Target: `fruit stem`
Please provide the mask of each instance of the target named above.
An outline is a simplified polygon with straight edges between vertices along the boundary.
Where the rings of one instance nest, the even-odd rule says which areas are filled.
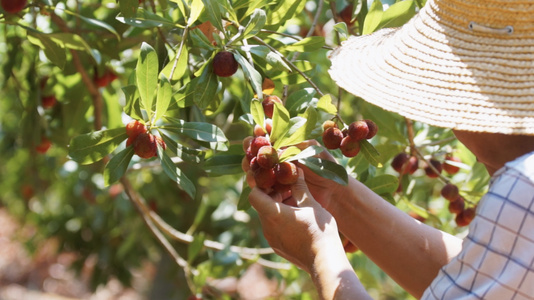
[[[314,82],[305,74],[297,67],[283,55],[274,48],[268,44],[263,41],[262,39],[256,36],[251,37],[258,42],[264,45],[270,49],[272,51],[280,56],[284,62],[288,64],[291,68],[300,74],[317,92],[321,97],[325,95],[324,94]]]

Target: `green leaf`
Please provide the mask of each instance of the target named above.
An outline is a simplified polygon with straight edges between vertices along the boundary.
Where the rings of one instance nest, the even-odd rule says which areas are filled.
[[[155,92],[158,86],[158,59],[156,51],[147,43],[143,42],[139,58],[136,67],[136,80],[143,107],[147,112],[149,119],[152,115],[152,108]]]
[[[69,148],[69,156],[75,161],[81,164],[90,164],[100,160],[109,154],[123,141],[127,138],[126,131],[124,127],[113,129],[98,131],[77,136],[72,139]]]
[[[343,41],[347,39],[350,35],[348,28],[346,23],[342,22],[335,24],[333,28],[339,35],[340,39],[340,41]]]
[[[280,142],[285,135],[289,130],[288,126],[290,122],[290,115],[286,108],[280,103],[275,103],[273,108],[272,125],[272,129],[270,137],[271,141],[275,141],[273,146],[275,149],[279,149],[281,147]]]
[[[278,27],[282,25],[288,20],[292,18],[297,12],[301,12],[306,2],[301,0],[297,0],[293,1],[279,1],[276,7],[270,9],[270,13],[267,19],[267,24],[271,26],[273,30],[277,29]]]
[[[317,146],[311,146],[301,151],[300,149],[294,146],[292,146],[286,149],[285,149],[279,159],[281,161],[292,161],[301,159],[305,159],[305,158],[317,155],[324,151],[323,147]]]
[[[124,149],[111,158],[105,167],[103,175],[106,186],[108,186],[114,183],[120,179],[125,173],[134,154],[134,150],[133,146],[129,146]]]
[[[388,174],[384,174],[379,176],[373,177],[364,182],[365,185],[377,194],[383,194],[392,193],[396,191],[398,187],[399,182],[397,176],[392,175]]]
[[[176,23],[171,20],[165,18],[146,10],[142,8],[138,8],[138,9],[134,17],[125,17],[121,12],[116,18],[118,21],[131,26],[141,28],[170,27],[168,28],[179,27],[184,27]]]
[[[172,87],[169,81],[165,75],[161,73],[160,79],[157,97],[156,108],[155,121],[159,120],[166,112],[168,108],[172,98]]]
[[[200,233],[195,235],[193,241],[188,245],[187,250],[187,261],[191,264],[192,264],[194,260],[198,255],[203,248],[204,246],[204,242],[206,238],[205,234],[202,232]]]
[[[287,100],[285,105],[289,111],[294,114],[300,113],[309,107],[311,101],[316,93],[316,90],[312,88],[304,88],[290,94]]]
[[[237,205],[237,209],[243,211],[249,209],[251,206],[249,201],[248,198],[251,191],[251,189],[248,185],[246,181],[247,180],[243,180],[243,188]]]
[[[365,18],[365,20],[362,33],[364,35],[374,32],[378,27],[382,19],[383,11],[383,6],[380,0],[374,0]]]
[[[429,214],[426,209],[410,201],[405,197],[402,197],[403,202],[413,211],[418,215],[426,219],[430,218],[429,217]]]
[[[316,36],[312,36],[303,39],[293,44],[289,45],[284,48],[286,51],[295,52],[311,52],[316,51],[322,48],[325,44],[325,42],[324,37]]]
[[[303,126],[299,128],[294,132],[289,133],[285,135],[283,139],[277,140],[274,147],[276,148],[276,146],[281,147],[293,145],[297,144],[304,141],[308,138],[310,134],[316,127],[316,123],[318,119],[318,115],[316,109],[310,106],[306,111],[302,117],[307,120],[306,121]],[[274,120],[273,122],[273,131],[274,129]]]
[[[327,160],[322,159],[315,157],[309,157],[305,159],[300,159],[299,162],[307,167],[315,173],[320,176],[327,179],[332,180],[338,184],[347,185],[348,183],[348,175],[344,167],[334,162]]]
[[[243,155],[216,155],[206,160],[204,166],[204,170],[211,176],[218,176],[234,174],[239,174],[243,172],[241,165],[242,163]]]
[[[222,32],[225,32],[225,30],[222,23],[222,16],[220,6],[217,0],[202,0],[203,4],[204,2],[204,7],[207,13],[208,20],[218,29]]]
[[[190,31],[190,36],[194,43],[194,46],[212,51],[215,49],[215,48],[204,34],[199,28],[195,28]],[[185,51],[186,47],[184,47]]]
[[[179,58],[177,63],[175,55],[164,68],[161,73],[163,73],[170,81],[174,81],[179,80],[184,76],[188,69],[188,63],[189,53],[187,47],[182,47]],[[175,63],[176,61],[176,67],[173,74],[171,79],[171,73]]]
[[[254,67],[254,66],[249,63],[247,59],[245,59],[242,55],[238,53],[234,53],[234,56],[237,61],[240,65],[245,75],[245,76],[250,82],[254,91],[258,97],[262,98],[263,93],[262,90],[262,84],[263,80],[261,75]]]
[[[138,0],[119,0],[120,11],[123,16],[127,18],[133,18],[136,14],[139,4]]]
[[[176,166],[172,160],[164,151],[162,147],[158,143],[158,155],[161,161],[162,167],[165,173],[171,180],[175,181],[178,185],[182,189],[194,200],[196,192],[196,187],[186,175]]]
[[[108,24],[99,20],[89,18],[71,11],[63,9],[65,13],[75,16],[88,24],[92,25],[96,27],[103,28],[115,35],[118,40],[120,40],[120,36],[114,28]],[[123,5],[126,5],[125,10],[129,11],[133,11],[135,13],[130,17],[134,16],[138,6],[138,1],[134,0],[121,0],[119,4],[121,8],[121,13]],[[55,10],[61,10],[62,8],[56,6]]]
[[[159,128],[161,128],[173,132],[186,135],[198,141],[211,142],[223,143],[228,142],[228,140],[220,128],[213,124],[201,122],[186,122],[180,119],[170,118],[166,117],[165,119],[169,121],[172,125],[166,125]]]
[[[99,63],[101,59],[98,55],[96,55],[94,50],[85,42],[82,37],[76,34],[68,33],[52,33],[47,35],[63,47],[70,49],[81,51],[85,51],[88,54],[93,58],[95,62]]]
[[[362,140],[360,141],[360,145],[361,149],[360,152],[363,153],[368,162],[372,165],[376,167],[382,167],[381,157],[380,156],[379,152],[375,149],[373,145],[371,144],[366,140]]]
[[[207,62],[208,66],[205,66],[202,72],[194,89],[194,101],[201,109],[205,109],[211,105],[213,101],[217,99],[215,95],[217,91],[219,81],[217,76],[212,70],[210,62]]]
[[[383,14],[380,23],[377,27],[376,30],[383,28],[400,27],[413,17],[416,13],[416,3],[412,0],[405,0],[396,3],[389,7]]]
[[[137,86],[133,85],[123,86],[122,89],[123,93],[125,94],[126,104],[124,108],[125,113],[131,117],[139,120],[143,119],[139,103],[139,96],[137,88]]]
[[[66,55],[65,51],[59,44],[48,37],[47,35],[35,32],[29,31],[27,37],[30,42],[35,45],[39,46],[44,52],[47,58],[55,65],[61,69],[63,69],[66,61]]]
[[[200,15],[204,7],[203,2],[202,0],[192,0],[190,6],[190,13],[189,18],[187,22],[188,26],[190,26],[194,24]]]
[[[264,128],[264,122],[265,116],[262,104],[262,102],[256,99],[253,99],[250,106],[251,114],[255,123],[259,125],[263,128]]]
[[[326,94],[320,98],[317,104],[317,109],[321,110],[327,113],[335,115],[336,113],[337,115],[337,107],[333,104],[332,103],[332,97],[330,94]]]
[[[243,39],[247,39],[258,34],[265,24],[266,22],[266,14],[264,10],[260,9],[255,9],[250,19],[248,24],[246,25],[245,30],[243,34]]]

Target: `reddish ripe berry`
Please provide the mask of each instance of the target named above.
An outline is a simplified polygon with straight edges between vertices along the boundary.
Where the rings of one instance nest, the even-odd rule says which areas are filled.
[[[259,136],[253,138],[250,147],[250,154],[255,157],[256,156],[257,156],[259,149],[264,146],[271,146],[270,141],[267,137]]]
[[[457,166],[450,164],[449,161],[452,162],[461,162],[461,159],[457,157],[450,156],[446,156],[445,161],[443,164],[443,170],[445,170],[448,174],[453,175],[459,172],[460,168]]]
[[[412,174],[417,170],[418,166],[418,161],[417,157],[413,156],[411,156],[408,154],[403,152],[396,155],[392,161],[391,166],[392,164],[392,168],[401,174],[401,175]]]
[[[427,165],[424,170],[425,170],[426,175],[431,178],[435,178],[440,176],[438,175],[441,174],[442,170],[442,163],[434,159],[430,159],[429,161],[432,166],[439,172],[437,174],[431,167]]]
[[[104,73],[100,77],[96,72],[94,75],[93,81],[99,88],[108,86],[111,82],[118,78],[118,77],[112,70],[108,69],[106,69]]]
[[[374,137],[377,134],[378,130],[378,126],[371,120],[365,119],[367,120],[363,120],[366,122],[369,129],[369,132],[367,136],[366,135],[366,139],[370,139]]]
[[[268,168],[273,168],[279,161],[278,154],[276,150],[271,146],[263,146],[258,150],[257,159],[259,165],[263,168],[270,169]]]
[[[298,173],[297,168],[295,164],[291,162],[286,161],[281,163],[280,163],[275,166],[274,170],[276,177],[276,181],[281,184],[287,185],[291,185],[296,183],[298,179]]]
[[[139,134],[144,133],[147,131],[145,125],[137,120],[133,120],[126,125],[126,132],[129,137],[133,137],[135,139]]]
[[[284,199],[290,196],[291,194],[291,185],[283,184],[282,184],[277,181],[274,185],[273,188],[274,191],[279,193],[281,194],[283,199]],[[275,171],[275,176],[276,174],[276,169]]]
[[[15,14],[23,10],[27,3],[27,0],[1,0],[1,5],[4,11],[8,13]]]
[[[42,138],[40,144],[35,147],[35,150],[38,152],[43,154],[47,152],[51,146],[52,145],[50,140],[47,139],[49,138],[43,137]]]
[[[42,107],[46,109],[51,108],[57,103],[57,99],[56,99],[55,95],[51,95],[47,96],[43,96],[41,100]]]
[[[329,120],[325,121],[322,125],[323,129],[323,131],[325,131],[329,128],[333,127],[337,127],[336,123],[335,122],[331,120]]]
[[[358,140],[354,140],[349,136],[343,138],[339,148],[344,156],[349,157],[353,157],[357,155],[359,153],[360,149],[360,145]]]
[[[459,190],[457,186],[453,184],[449,183],[448,182],[441,190],[441,195],[446,199],[450,201],[455,201],[459,196]]]
[[[254,126],[253,135],[257,137],[258,136],[266,136],[266,132],[265,131],[260,125],[257,124]]]
[[[322,137],[324,146],[328,149],[336,149],[340,147],[341,142],[343,139],[343,134],[339,128],[335,127],[330,127],[324,131]]]
[[[354,21],[352,20],[354,9],[354,8],[353,4],[348,4],[350,5],[345,6],[345,8],[339,12],[339,16],[343,22],[350,26],[354,24]]]
[[[238,63],[234,57],[233,53],[226,51],[221,51],[216,54],[213,60],[213,70],[216,75],[222,77],[227,77],[231,76],[236,73],[238,67]]]
[[[275,103],[282,103],[281,99],[278,96],[274,95],[266,95],[262,102],[262,106],[264,111],[265,116],[268,118],[272,118],[273,116]]]
[[[157,142],[155,136],[149,133],[144,132],[138,135],[134,142],[134,151],[139,157],[148,159],[157,155]]]
[[[161,137],[157,136],[156,137],[156,141],[160,146],[160,148],[161,146],[163,150],[166,150],[166,144]]]
[[[358,141],[366,138],[369,132],[369,128],[366,122],[364,121],[357,121],[350,124],[348,130],[348,136],[353,140]]]
[[[470,207],[465,209],[458,215],[461,215],[461,217],[465,223],[463,226],[466,226],[470,224],[473,219],[474,219],[476,214],[475,209],[476,211],[475,207]],[[462,226],[463,225],[460,225],[458,226]],[[458,225],[458,222],[457,223]]]
[[[465,202],[463,198],[462,197],[458,197],[453,201],[450,202],[448,208],[451,213],[457,214],[461,213],[464,209],[465,205]]]
[[[269,118],[265,120],[265,129],[266,129],[268,134],[270,135],[272,131],[272,119],[269,119]]]
[[[273,168],[268,169],[262,168],[261,167],[259,168],[253,172],[256,185],[257,186],[265,190],[268,190],[272,188],[276,182],[276,178],[275,173]]]
[[[136,140],[137,136],[129,136],[126,142],[126,147],[128,147],[134,144],[135,140]]]

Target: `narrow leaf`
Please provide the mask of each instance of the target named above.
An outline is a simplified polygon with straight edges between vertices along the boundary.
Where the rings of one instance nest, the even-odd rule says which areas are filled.
[[[172,98],[172,87],[169,81],[165,75],[161,73],[156,103],[156,110],[155,121],[159,120],[166,112],[168,108]]]
[[[260,9],[255,9],[250,19],[248,24],[246,25],[245,30],[243,34],[243,38],[246,39],[256,35],[262,29],[266,22],[266,14],[264,10]]]
[[[156,51],[147,43],[143,42],[140,55],[136,67],[136,77],[139,93],[143,107],[147,112],[150,118],[152,114],[152,107],[154,96],[158,86],[158,59]]]
[[[255,123],[259,125],[263,128],[264,128],[264,112],[262,104],[262,102],[256,99],[253,99],[250,106],[251,114]]]
[[[291,161],[303,159],[317,155],[324,151],[324,148],[323,148],[319,146],[310,146],[303,150],[298,152],[298,154],[295,150],[291,150],[291,152],[286,155],[286,151],[283,152],[280,158],[280,161]],[[292,146],[287,149],[298,149],[297,147],[293,146]],[[297,153],[294,155],[292,153]]]
[[[193,199],[195,198],[196,188],[189,178],[177,167],[169,156],[168,156],[160,145],[158,145],[158,155],[161,161],[162,167],[165,173],[171,180],[175,181],[178,185],[183,190]]]
[[[163,126],[161,128],[175,133],[184,134],[194,139],[199,141],[224,143],[228,141],[228,140],[221,129],[215,125],[209,123],[199,122],[185,122],[185,121],[173,118],[165,118],[172,124]]]
[[[203,1],[201,0],[192,0],[190,6],[190,13],[188,21],[187,20],[188,26],[190,26],[197,20],[201,13],[203,8],[204,8]]]
[[[364,155],[368,162],[372,165],[376,167],[382,167],[382,164],[380,154],[374,147],[372,144],[371,144],[366,140],[361,140],[360,143],[361,151]]]
[[[77,136],[72,139],[69,148],[69,156],[75,161],[81,164],[89,164],[100,160],[109,154],[123,141],[127,138],[126,131],[124,127],[113,129],[98,131]]]
[[[334,162],[327,160],[322,159],[315,157],[309,157],[305,159],[300,159],[299,162],[307,167],[315,173],[320,176],[327,179],[332,180],[337,183],[343,185],[348,185],[348,175],[344,167]]]
[[[248,185],[246,181],[247,180],[243,180],[243,188],[237,205],[237,209],[243,211],[248,209],[251,207],[248,197],[251,191],[251,189]]]
[[[137,10],[139,6],[139,1],[137,0],[119,0],[119,5],[121,13],[125,18],[133,18],[136,14]]]
[[[203,4],[204,2],[204,7],[207,13],[207,16],[210,22],[218,29],[222,32],[225,32],[222,22],[222,16],[220,7],[218,1],[208,0],[202,0]]]
[[[412,0],[405,0],[396,3],[389,7],[383,14],[380,23],[376,29],[395,27],[399,27],[406,23],[410,19],[416,14],[416,3]]]
[[[35,45],[39,46],[44,52],[47,58],[55,65],[61,69],[63,69],[66,61],[66,54],[64,49],[56,42],[51,39],[45,35],[30,31],[28,31],[27,37],[30,42]]]
[[[194,260],[198,255],[203,248],[204,244],[204,241],[206,238],[205,234],[201,232],[201,233],[195,235],[193,241],[188,245],[187,250],[187,259],[190,264],[193,263]]]
[[[273,146],[278,150],[281,146],[279,142],[285,135],[285,133],[289,130],[288,125],[290,122],[290,114],[281,103],[275,103],[273,108],[272,127],[271,136],[270,134],[271,141],[275,141]]]
[[[374,1],[369,9],[369,11],[366,15],[362,34],[365,35],[371,33],[375,31],[379,25],[382,19],[383,11],[383,6],[380,0],[374,0]]]
[[[203,70],[194,89],[194,101],[201,109],[205,109],[211,105],[213,101],[217,99],[215,96],[219,82],[216,74],[212,72],[211,66],[206,66]]]
[[[398,187],[399,182],[397,176],[392,175],[388,174],[372,177],[363,183],[373,191],[378,194],[383,194],[392,193],[396,191]]]
[[[280,147],[288,146],[297,144],[304,141],[308,138],[310,134],[316,127],[316,123],[318,119],[318,115],[316,109],[310,106],[302,117],[307,120],[305,124],[289,135],[286,136],[280,143],[276,142],[276,144]],[[274,121],[273,126],[274,128]]]
[[[243,172],[243,170],[241,166],[242,164],[243,155],[216,155],[206,160],[204,166],[204,170],[211,176],[218,176],[234,174],[239,174]]]
[[[250,82],[252,86],[254,91],[258,96],[258,97],[262,97],[263,94],[262,89],[262,77],[260,73],[255,69],[254,70],[254,66],[249,63],[242,55],[238,53],[234,53],[234,56],[237,61],[240,65],[245,75],[245,76]]]
[[[312,52],[321,49],[325,44],[325,42],[324,37],[315,36],[311,36],[303,39],[295,43],[285,47],[286,52],[287,51],[304,52]]]
[[[333,104],[332,103],[332,97],[330,94],[326,94],[320,98],[317,104],[317,107],[318,109],[330,114],[336,114],[337,112],[337,107]]]
[[[120,179],[125,173],[134,154],[134,150],[133,145],[124,149],[111,158],[111,159],[107,164],[104,170],[103,177],[104,175],[104,181],[107,187],[108,186],[114,183]]]

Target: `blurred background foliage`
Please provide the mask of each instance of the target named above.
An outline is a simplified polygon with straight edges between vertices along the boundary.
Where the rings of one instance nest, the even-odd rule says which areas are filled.
[[[334,96],[340,119],[348,123],[361,119],[371,119],[379,125],[379,133],[371,142],[380,154],[380,165],[370,164],[361,154],[351,159],[344,158],[337,150],[332,151],[350,175],[363,181],[387,174],[396,182],[400,179],[402,189],[387,194],[386,200],[427,223],[452,234],[465,235],[465,227],[458,227],[439,191],[447,181],[457,184],[469,204],[474,205],[487,186],[488,175],[468,150],[455,140],[451,131],[409,122],[338,89],[327,74],[329,52],[347,36],[362,34],[366,18],[383,18],[376,12],[384,10],[396,20],[388,25],[401,25],[415,14],[425,1],[383,1],[311,0],[307,1],[221,0],[118,0],[60,0],[29,0],[23,11],[13,14],[0,11],[0,162],[0,200],[2,205],[24,225],[36,227],[36,232],[25,246],[35,252],[43,241],[52,238],[60,240],[58,250],[78,253],[73,268],[80,271],[88,259],[97,259],[90,275],[93,289],[115,277],[127,286],[131,284],[132,272],[148,262],[158,266],[162,273],[152,278],[154,288],[161,285],[159,276],[165,276],[170,287],[165,299],[184,299],[192,295],[209,299],[232,299],[240,296],[212,287],[211,280],[241,276],[253,263],[263,264],[266,274],[280,284],[276,297],[288,299],[313,299],[316,295],[307,275],[271,252],[244,257],[234,246],[267,249],[257,216],[252,209],[237,210],[244,185],[240,159],[227,165],[216,165],[218,172],[206,161],[222,153],[204,144],[172,135],[173,139],[185,147],[178,166],[196,186],[193,199],[165,174],[158,160],[142,160],[134,156],[125,175],[131,186],[125,187],[123,181],[107,185],[102,174],[107,159],[83,166],[69,158],[69,143],[74,137],[94,131],[124,127],[132,118],[126,89],[135,84],[136,66],[142,43],[150,44],[159,58],[158,71],[169,70],[179,49],[186,51],[176,71],[181,76],[171,79],[174,96],[165,116],[187,121],[213,124],[224,132],[229,150],[222,154],[244,155],[241,145],[242,139],[252,134],[250,103],[256,92],[242,67],[233,77],[219,78],[205,102],[183,96],[187,88],[196,88],[199,72],[224,45],[246,56],[243,47],[264,42],[302,71],[309,81],[296,71],[288,72],[280,58],[272,62],[253,55],[254,69],[274,83],[273,93],[284,99],[300,96],[302,108],[318,102],[317,90]],[[412,175],[399,177],[389,164],[397,153],[414,151],[413,145],[424,159],[435,158],[443,162],[447,153],[462,159],[460,172],[436,179],[427,177],[422,167]],[[410,299],[409,295],[393,282],[360,252],[347,253],[363,283],[377,299]],[[146,222],[147,210],[140,209],[132,197],[140,197],[149,209],[173,228],[193,240],[179,242],[165,231],[166,240],[176,252],[174,257],[153,234]],[[239,37],[239,27],[232,23],[232,13],[243,25],[249,22],[255,9],[263,10],[267,21],[247,38]],[[289,47],[305,37],[316,37],[320,47],[305,42],[303,47]],[[206,22],[218,19],[225,26],[222,32]],[[321,113],[317,127],[332,115]],[[190,12],[197,10],[199,16],[190,24]],[[320,131],[314,131],[308,138],[320,138]],[[176,257],[183,258],[186,266],[175,263]],[[381,27],[367,25],[372,32]],[[210,247],[209,241],[218,242],[217,247]],[[183,38],[187,26],[191,34]],[[204,38],[212,43],[201,44]],[[43,142],[50,141],[49,149]]]

